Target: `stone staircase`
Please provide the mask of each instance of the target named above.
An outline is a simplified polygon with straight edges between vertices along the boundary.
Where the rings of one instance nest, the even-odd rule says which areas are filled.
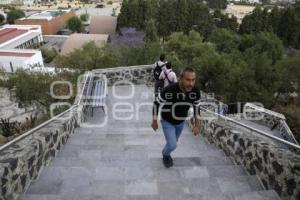
[[[174,162],[174,167],[167,169],[162,165],[161,153],[164,143],[164,138],[161,128],[155,132],[150,128],[151,114],[152,90],[144,86],[135,86],[134,98],[126,99],[115,98],[110,87],[107,102],[108,108],[106,125],[102,127],[95,127],[104,121],[105,117],[100,109],[94,111],[94,117],[90,119],[82,127],[75,130],[75,134],[69,140],[62,150],[42,172],[39,178],[32,182],[26,193],[20,196],[19,200],[117,200],[154,200],[158,199],[163,200],[249,200],[273,200],[280,199],[273,190],[265,190],[257,177],[248,175],[246,171],[240,166],[235,164],[225,155],[223,151],[210,144],[201,136],[194,136],[187,125],[184,129],[177,148],[173,154]],[[121,120],[113,117],[113,105],[124,102],[133,103],[134,109],[133,119]],[[117,86],[118,94],[130,95],[130,86]],[[137,110],[136,103],[146,103],[150,105],[142,106]],[[122,117],[130,116],[132,113],[118,113]],[[139,119],[135,118],[138,113]]]

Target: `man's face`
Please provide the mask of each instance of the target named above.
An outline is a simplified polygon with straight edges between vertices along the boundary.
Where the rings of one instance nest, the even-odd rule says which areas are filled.
[[[195,84],[196,79],[196,75],[195,72],[185,72],[181,78],[180,77],[181,84],[184,90],[187,92],[191,91]]]

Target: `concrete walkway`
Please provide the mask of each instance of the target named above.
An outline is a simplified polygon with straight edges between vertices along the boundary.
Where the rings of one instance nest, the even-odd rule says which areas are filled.
[[[243,200],[249,199],[262,200],[274,200],[279,199],[274,191],[265,191],[256,176],[249,176],[241,166],[234,165],[230,159],[225,156],[223,151],[207,143],[202,136],[194,136],[186,125],[177,148],[173,155],[174,161],[174,167],[165,169],[162,163],[161,152],[165,142],[161,128],[155,132],[150,128],[151,118],[152,89],[145,86],[135,86],[133,98],[124,99],[116,98],[111,87],[107,99],[108,109],[107,116],[107,123],[102,127],[97,127],[105,121],[105,116],[100,109],[96,109],[92,118],[80,128],[76,129],[76,133],[68,142],[57,157],[42,172],[41,176],[31,184],[26,193],[18,199],[25,200],[138,200]],[[115,91],[119,96],[130,95],[130,86],[118,86]],[[125,113],[113,112],[113,109],[132,109],[133,113],[129,112]],[[115,117],[129,117],[126,121]],[[137,109],[141,103],[145,105]]]

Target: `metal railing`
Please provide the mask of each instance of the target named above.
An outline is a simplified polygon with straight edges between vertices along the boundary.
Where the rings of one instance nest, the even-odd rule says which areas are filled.
[[[77,107],[81,102],[83,95],[86,84],[89,76],[90,76],[90,72],[88,72],[86,76],[82,90],[80,95],[79,98],[78,102],[65,111],[44,122],[36,127],[24,133],[18,137],[1,146],[0,147],[0,152],[4,150],[13,144],[14,144],[24,138],[27,137],[35,132],[40,129],[57,119],[59,118],[70,111]]]
[[[297,145],[299,145],[299,144],[295,137],[294,136],[294,135],[291,130],[289,126],[288,125],[285,120],[280,120],[280,122],[282,126],[282,127],[289,135],[290,136],[291,136],[293,140],[294,140]],[[282,131],[284,130],[280,130],[280,132]]]
[[[225,120],[225,121],[229,121],[233,123],[238,125],[255,132],[259,134],[274,140],[281,143],[288,145],[290,147],[294,148],[298,150],[300,150],[300,146],[296,144],[292,143],[277,137],[263,131],[247,125],[237,121],[233,119],[219,114],[205,108],[201,107],[200,108],[200,109],[206,112],[208,112],[221,118]]]

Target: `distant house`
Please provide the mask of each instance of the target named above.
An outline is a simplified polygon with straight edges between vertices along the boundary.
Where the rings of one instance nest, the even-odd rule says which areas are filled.
[[[243,18],[247,15],[251,14],[255,8],[255,6],[242,5],[238,5],[230,4],[231,5],[227,5],[227,7],[225,11],[226,14],[235,16],[237,19],[237,21],[240,25],[241,23]]]
[[[59,10],[61,9],[57,10],[49,10],[34,14],[27,17],[22,18],[15,21],[15,24],[22,25],[40,25],[42,28],[42,33],[45,35],[53,35],[60,31],[61,29],[65,27],[67,20],[71,17],[76,15],[75,12],[70,9],[65,9]]]
[[[0,5],[33,5],[35,2],[35,0],[1,0],[0,3]]]
[[[28,49],[32,48],[38,43],[43,42],[43,38],[42,34],[41,27],[37,25],[30,25],[32,26],[24,25],[5,25],[1,27],[0,28],[0,49]]]
[[[39,45],[39,43],[43,42],[43,38],[40,26],[36,25],[29,26],[27,25],[5,25],[0,28],[0,69],[6,72],[14,72],[20,68],[26,69],[35,66],[39,67],[43,67],[43,59],[40,50],[31,50]]]
[[[68,37],[62,46],[61,50],[61,54],[64,55],[65,55],[75,50],[75,49],[79,49],[85,44],[92,41],[95,42],[96,45],[100,47],[106,44],[109,38],[109,35],[103,34],[79,34],[75,33],[77,34],[73,34]]]
[[[117,17],[105,16],[92,16],[91,18],[90,29],[90,33],[93,34],[105,34],[110,35],[115,33],[116,32],[117,22]]]
[[[34,4],[34,0],[1,0],[0,3],[0,5],[30,5]]]

